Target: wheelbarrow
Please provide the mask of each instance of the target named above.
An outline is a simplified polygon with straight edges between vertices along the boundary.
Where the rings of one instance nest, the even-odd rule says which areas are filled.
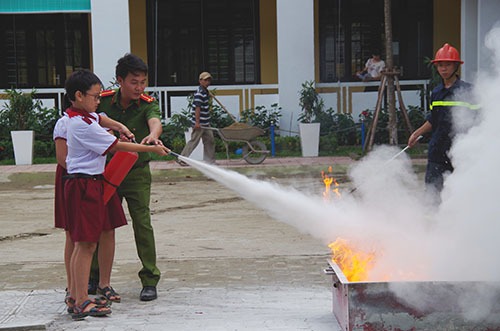
[[[228,142],[240,142],[245,144],[241,147],[242,152],[242,156],[245,161],[250,164],[261,164],[271,152],[267,150],[265,144],[254,139],[264,134],[266,130],[243,123],[239,123],[236,119],[216,97],[213,93],[209,91],[210,96],[214,99],[231,118],[235,122],[226,128],[214,128],[210,127],[206,128],[216,132],[222,140],[225,146],[227,157],[229,161],[229,153]]]
[[[245,161],[250,164],[260,164],[265,160],[270,151],[266,149],[266,145],[262,142],[254,139],[265,133],[266,130],[243,123],[236,122],[225,128],[217,128],[207,127],[205,128],[216,132],[219,136],[225,145],[227,158],[229,159],[229,153],[228,142],[240,142],[245,144],[241,148],[242,152],[242,156]]]

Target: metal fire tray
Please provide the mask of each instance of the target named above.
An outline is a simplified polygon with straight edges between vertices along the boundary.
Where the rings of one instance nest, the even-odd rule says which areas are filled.
[[[325,273],[332,276],[333,312],[343,331],[408,331],[427,330],[431,331],[444,330],[500,330],[500,283],[472,282],[443,282],[439,281],[425,282],[349,282],[340,269],[334,262],[329,261],[329,268],[325,269]],[[482,314],[480,319],[469,318],[478,313]],[[480,293],[487,294],[487,300],[481,300]],[[408,295],[402,297],[395,294],[394,290]]]

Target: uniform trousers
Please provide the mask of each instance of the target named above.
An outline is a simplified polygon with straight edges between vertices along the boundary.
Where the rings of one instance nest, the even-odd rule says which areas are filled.
[[[151,174],[148,162],[141,165],[143,166],[132,168],[118,188],[118,195],[126,200],[130,216],[131,216],[135,242],[138,256],[142,264],[142,268],[138,274],[141,280],[142,286],[156,286],[159,281],[161,273],[156,264],[156,252],[154,232],[151,222],[150,206],[151,186]],[[90,282],[98,283],[99,275],[98,266],[96,256],[94,256],[90,278]]]

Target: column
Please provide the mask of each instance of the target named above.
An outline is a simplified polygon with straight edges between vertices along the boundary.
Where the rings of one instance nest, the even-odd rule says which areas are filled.
[[[105,88],[110,86],[115,77],[115,69],[117,60],[126,53],[130,52],[130,29],[128,0],[91,0],[91,21],[93,70],[99,77],[103,83]]]
[[[282,108],[282,116],[280,122],[280,129],[292,131],[291,135],[295,135],[298,130],[298,117],[300,112],[299,99],[299,91],[303,82],[315,79],[314,46],[314,0],[277,0],[277,22],[278,56],[278,72],[279,104]],[[289,133],[283,132],[284,136]]]

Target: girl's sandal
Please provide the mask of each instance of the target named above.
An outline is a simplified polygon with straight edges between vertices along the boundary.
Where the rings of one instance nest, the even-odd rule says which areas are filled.
[[[109,303],[107,300],[99,298],[95,298],[87,300],[91,303],[95,304],[97,308],[109,307]],[[67,306],[67,311],[69,314],[73,314],[74,310],[75,303],[75,299],[69,296],[65,297],[65,302]]]
[[[99,294],[100,294],[110,302],[114,302],[118,303],[121,301],[121,297],[120,296],[111,286],[109,286],[102,288],[98,287],[97,292]]]
[[[90,300],[86,300],[81,306],[75,305],[71,316],[73,320],[81,320],[88,316],[96,317],[100,317],[105,316],[112,313],[110,307],[100,307],[94,303]],[[88,306],[93,305],[92,308]]]
[[[104,298],[100,297],[95,297],[97,298],[91,298],[90,301],[95,304],[99,307],[108,307],[110,306],[112,302]]]
[[[69,296],[66,296],[65,298],[65,302],[67,306],[67,311],[70,315],[71,314],[74,312],[75,300],[75,299]]]

